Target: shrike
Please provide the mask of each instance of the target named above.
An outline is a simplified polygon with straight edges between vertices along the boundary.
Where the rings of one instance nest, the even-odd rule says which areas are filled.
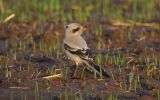
[[[94,58],[92,54],[91,50],[87,45],[86,40],[85,42],[84,38],[80,35],[87,29],[81,25],[77,23],[72,23],[68,25],[65,28],[65,37],[63,43],[63,48],[65,53],[68,57],[70,60],[74,61],[77,67],[81,64],[85,64],[88,66],[86,67],[89,71],[93,72],[94,70],[100,77],[100,73],[102,73],[102,76],[109,77],[109,75],[102,69],[97,65],[96,64],[94,60]]]

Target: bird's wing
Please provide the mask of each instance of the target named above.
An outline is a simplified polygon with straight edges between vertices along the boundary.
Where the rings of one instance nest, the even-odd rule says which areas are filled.
[[[89,48],[87,49],[82,48],[84,49],[76,49],[72,47],[65,43],[64,44],[64,49],[70,52],[70,53],[78,56],[82,59],[88,62],[86,63],[89,67],[87,69],[92,72],[95,71],[96,71],[96,72],[99,76],[101,71],[102,73],[102,75],[107,77],[111,76],[107,73],[102,69],[101,70],[99,66],[95,64],[94,59],[94,57],[90,49]]]
[[[64,44],[64,49],[69,51],[71,53],[80,57],[81,59],[86,60],[93,60],[94,58],[92,53],[90,49],[89,48],[85,49],[84,48],[80,49],[79,49],[72,47],[69,45],[65,43]]]

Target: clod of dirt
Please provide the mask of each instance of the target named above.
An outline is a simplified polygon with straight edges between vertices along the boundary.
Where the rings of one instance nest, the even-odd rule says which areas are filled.
[[[136,96],[137,94],[139,97],[146,96],[152,96],[152,94],[150,92],[146,91],[140,91],[136,92]]]
[[[6,24],[4,24],[0,23],[0,39],[7,39],[5,38],[9,37],[9,30]]]
[[[137,98],[136,94],[132,92],[127,92],[125,93],[121,96],[119,97],[123,100],[136,100]]]
[[[6,48],[6,47],[5,43],[6,45],[5,41],[1,40],[0,41],[0,55],[5,55],[8,50],[8,48]]]
[[[84,96],[83,99],[84,100],[101,100],[102,98],[97,96],[95,97],[91,95],[86,95],[88,96]]]
[[[143,96],[142,96],[137,100],[155,100],[157,99],[151,96],[145,95]]]

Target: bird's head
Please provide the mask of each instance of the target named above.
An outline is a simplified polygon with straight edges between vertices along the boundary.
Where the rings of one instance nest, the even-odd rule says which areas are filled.
[[[72,23],[65,26],[65,33],[66,35],[75,36],[81,35],[86,29],[87,28],[78,23]]]

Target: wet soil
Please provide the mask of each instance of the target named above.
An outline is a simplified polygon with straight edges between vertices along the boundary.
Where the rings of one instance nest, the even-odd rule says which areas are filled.
[[[3,100],[13,99],[16,100],[27,98],[28,100],[32,100],[40,98],[47,100],[62,100],[67,98],[74,99],[82,98],[84,100],[96,100],[109,98],[113,99],[113,100],[117,98],[121,100],[133,100],[137,99],[142,100],[156,100],[160,94],[160,34],[160,28],[156,28],[148,26],[138,25],[127,26],[119,25],[115,25],[111,22],[95,23],[90,22],[82,24],[88,25],[88,29],[83,35],[87,41],[88,44],[95,54],[102,54],[102,67],[112,76],[109,78],[102,78],[104,79],[95,78],[93,73],[85,71],[83,77],[80,77],[84,66],[81,66],[78,70],[76,78],[73,78],[75,67],[74,63],[68,60],[63,59],[63,54],[61,41],[62,41],[64,34],[64,29],[62,24],[58,24],[51,22],[45,21],[47,22],[42,23],[34,21],[23,22],[19,22],[15,20],[7,23],[0,23],[0,99]],[[125,63],[112,63],[110,62],[113,57],[117,56],[120,55],[124,59]],[[50,75],[57,74],[59,73],[63,73],[63,77],[52,78],[50,79],[45,79],[41,78]],[[103,25],[102,34],[94,35],[97,25]],[[46,43],[46,48],[53,47],[51,50],[46,51],[44,46]],[[40,49],[40,44],[42,44],[42,49]],[[109,58],[105,58],[107,53],[108,57]],[[98,43],[101,44],[97,47]],[[147,61],[145,60],[150,59]]]

